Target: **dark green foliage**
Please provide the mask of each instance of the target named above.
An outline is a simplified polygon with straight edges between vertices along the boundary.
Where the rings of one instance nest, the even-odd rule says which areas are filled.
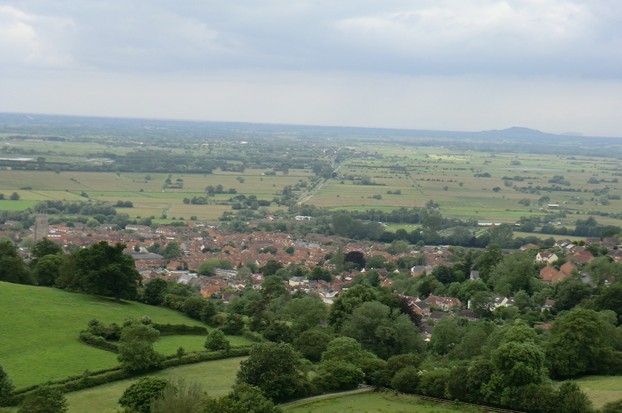
[[[292,343],[295,337],[295,332],[286,322],[282,321],[273,321],[265,328],[262,334],[267,340],[275,342],[279,342]]]
[[[397,371],[391,380],[390,384],[392,388],[398,391],[405,393],[413,394],[417,392],[419,387],[420,378],[418,369],[413,366],[404,367]]]
[[[265,397],[259,388],[245,383],[241,383],[234,386],[232,392],[225,396],[218,399],[211,399],[207,401],[205,409],[202,413],[281,413],[281,409],[275,406],[273,402]]]
[[[159,278],[155,278],[148,281],[145,285],[143,292],[143,301],[148,304],[153,305],[163,305],[165,295],[168,287],[168,283],[164,280]]]
[[[225,334],[230,335],[237,335],[241,334],[244,327],[244,321],[242,317],[238,314],[228,314],[224,323],[220,328]]]
[[[300,355],[295,351],[291,345],[284,343],[269,343],[256,344],[251,350],[248,359],[242,361],[237,377],[238,383],[246,383],[259,387],[264,395],[274,401],[279,402],[303,396],[307,393],[308,382],[302,368]]]
[[[362,344],[364,348],[373,352],[380,357],[385,359],[393,355],[415,351],[423,349],[423,341],[419,334],[415,324],[411,322],[409,317],[392,310],[387,306],[377,301],[370,301],[362,304],[355,309],[351,315],[347,317],[342,326],[341,331],[343,335],[355,338]]]
[[[158,377],[143,377],[127,388],[119,400],[119,404],[132,412],[145,413],[149,413],[152,401],[160,397],[168,384],[168,380]]]
[[[571,309],[577,305],[583,300],[590,297],[592,293],[592,288],[588,285],[578,280],[570,279],[571,280],[566,280],[560,283],[556,286],[555,303],[553,308],[558,312]]]
[[[8,375],[0,364],[0,406],[6,405],[10,398],[14,389],[14,385]]]
[[[206,304],[206,300],[199,296],[191,296],[185,299],[183,303],[181,309],[183,313],[194,319],[200,320],[203,309]]]
[[[336,330],[340,329],[347,316],[352,314],[353,310],[365,302],[376,300],[378,296],[377,292],[370,286],[359,284],[341,293],[330,309],[329,318],[330,324],[334,326]]]
[[[327,349],[328,344],[332,339],[331,335],[324,331],[319,329],[313,329],[302,332],[294,341],[294,347],[301,352],[302,356],[314,362],[320,361],[323,352]]]
[[[216,307],[213,302],[207,301],[204,306],[201,312],[200,317],[201,321],[206,324],[211,325],[212,325],[212,318],[217,312]]]
[[[365,381],[369,383],[376,383],[377,379],[374,373],[385,368],[385,362],[380,359],[374,354],[363,349],[360,343],[354,339],[349,337],[339,337],[329,342],[327,349],[322,355],[322,363],[330,363],[340,361],[345,361],[361,369],[365,374]]]
[[[326,391],[343,391],[356,388],[359,384],[363,383],[365,376],[364,372],[359,368],[352,364],[344,361],[337,360],[320,364],[318,371],[318,375],[314,378],[314,382],[318,388],[320,388]]]
[[[78,251],[72,255],[74,273],[67,275],[70,277],[69,286],[77,286],[86,292],[113,297],[118,300],[122,298],[135,298],[141,277],[135,267],[132,257],[123,253],[125,247],[122,243],[111,247],[107,242],[103,241]]]
[[[35,243],[32,249],[31,253],[33,258],[33,262],[36,263],[36,260],[40,259],[48,255],[62,255],[63,251],[62,247],[58,244],[52,241],[47,238],[43,238],[43,239]]]
[[[27,395],[21,403],[18,410],[18,413],[63,413],[67,412],[67,403],[65,397],[59,390],[53,389],[47,386],[41,386]]]
[[[60,274],[61,268],[65,259],[63,256],[57,255],[47,255],[35,261],[36,263],[32,268],[32,274],[36,283],[42,286],[54,286]]]
[[[162,361],[162,356],[155,351],[153,347],[153,343],[158,340],[160,335],[159,331],[149,325],[134,321],[129,323],[123,327],[119,342],[119,350],[118,359],[124,369],[131,372],[144,371],[159,367]]]
[[[593,300],[593,308],[597,310],[609,310],[614,311],[617,315],[619,321],[622,321],[622,283],[616,283],[602,290],[601,294]]]
[[[552,330],[546,346],[547,352],[547,359],[550,364],[550,371],[553,378],[571,378],[581,374],[597,373],[602,374],[619,372],[622,367],[619,354],[612,346],[616,343],[612,339],[615,334],[611,332],[612,324],[598,313],[592,310],[577,308],[562,314],[554,321]]]
[[[17,254],[17,249],[13,243],[6,239],[0,239],[0,281],[22,284],[32,284],[33,281],[29,271],[22,258]]]
[[[445,398],[447,394],[446,385],[450,375],[450,370],[443,368],[423,371],[420,376],[419,386],[418,389],[421,394],[432,397]]]
[[[319,325],[327,320],[328,314],[328,308],[319,297],[308,295],[301,298],[295,298],[290,300],[285,310],[285,315],[292,323],[292,327],[298,332],[302,332]]]
[[[214,351],[223,350],[227,353],[230,349],[230,342],[227,340],[223,331],[219,329],[215,329],[208,333],[204,346],[207,350]]]
[[[558,388],[558,413],[589,413],[593,411],[591,402],[585,394],[581,390],[577,384],[570,382],[565,382]]]
[[[534,264],[533,258],[530,252],[520,252],[505,256],[498,264],[494,266],[490,273],[488,282],[493,286],[494,290],[500,294],[510,296],[521,289],[529,294],[534,292],[539,284],[537,270]]]

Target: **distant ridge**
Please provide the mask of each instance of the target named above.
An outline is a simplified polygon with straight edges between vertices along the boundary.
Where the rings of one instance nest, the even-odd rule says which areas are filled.
[[[581,141],[593,139],[614,140],[622,137],[611,137],[589,136],[578,133],[556,134],[525,127],[515,126],[504,129],[496,129],[480,131],[460,131],[416,129],[339,126],[307,125],[209,121],[160,119],[128,118],[17,113],[0,113],[0,132],[9,133],[27,132],[29,128],[36,127],[45,133],[70,132],[78,128],[91,128],[100,132],[111,128],[129,131],[159,130],[182,129],[186,131],[201,132],[218,130],[239,133],[255,133],[264,134],[272,132],[312,132],[320,136],[326,136],[336,133],[345,135],[425,138],[462,138],[526,139],[530,140],[545,139],[553,140],[566,139]]]

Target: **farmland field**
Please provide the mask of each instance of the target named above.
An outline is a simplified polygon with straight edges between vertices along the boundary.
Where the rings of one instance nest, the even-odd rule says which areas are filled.
[[[576,380],[576,382],[590,399],[596,408],[600,408],[607,403],[622,399],[622,376],[587,376]]]
[[[480,410],[462,406],[453,406],[450,404],[442,404],[425,401],[423,401],[415,396],[395,395],[388,393],[367,392],[367,393],[332,397],[298,404],[296,403],[284,408],[284,412],[289,413],[397,413],[405,412],[430,413],[459,413],[457,412],[475,413]]]
[[[182,379],[187,383],[197,383],[212,397],[219,397],[229,392],[234,382],[240,362],[245,358],[241,357],[206,362],[172,368],[156,372],[149,375],[171,379]],[[93,406],[97,405],[97,413],[116,413],[119,408],[118,401],[124,390],[138,379],[124,380],[76,392],[66,394],[70,413],[93,413]]]
[[[27,286],[0,282],[0,302],[11,315],[0,318],[0,363],[9,374],[17,388],[78,374],[88,369],[92,371],[117,366],[116,354],[88,346],[78,341],[79,332],[84,329],[89,321],[95,318],[107,324],[112,322],[121,323],[126,319],[147,316],[159,323],[198,325],[202,324],[172,310],[131,302],[117,303],[110,299],[100,297],[68,292],[51,288]],[[165,336],[157,348],[165,354],[173,354],[180,345],[188,350],[200,349],[204,338],[199,336]],[[232,345],[251,344],[246,339],[235,337]]]

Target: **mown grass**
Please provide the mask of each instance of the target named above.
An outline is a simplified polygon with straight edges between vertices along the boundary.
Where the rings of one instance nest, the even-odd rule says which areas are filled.
[[[149,375],[172,379],[182,379],[187,383],[197,383],[204,389],[209,396],[221,396],[228,393],[234,383],[239,365],[244,357],[235,358],[212,361],[172,368],[156,372]],[[120,407],[117,402],[126,388],[135,382],[138,378],[120,381],[72,393],[66,395],[69,407],[69,413],[93,413],[95,405],[97,413],[116,413]]]
[[[588,376],[576,380],[576,382],[590,399],[596,408],[600,408],[607,403],[622,399],[622,376]]]
[[[93,371],[118,365],[115,354],[88,346],[78,341],[79,332],[84,329],[89,321],[96,318],[105,323],[122,323],[127,319],[147,316],[159,323],[198,325],[203,324],[174,311],[133,302],[116,302],[107,298],[68,292],[51,288],[27,286],[0,282],[0,302],[4,311],[0,321],[0,363],[18,388],[79,374],[87,370]],[[157,346],[164,354],[173,354],[179,346],[192,350],[201,349],[204,338],[199,336],[165,336],[162,343]],[[249,344],[244,339],[234,338],[234,344]]]
[[[443,404],[435,403],[421,400],[415,396],[397,395],[389,393],[383,393],[369,392],[358,394],[332,397],[284,407],[284,412],[289,413],[408,413],[412,412],[423,413],[472,413],[479,412],[479,410],[461,405]]]

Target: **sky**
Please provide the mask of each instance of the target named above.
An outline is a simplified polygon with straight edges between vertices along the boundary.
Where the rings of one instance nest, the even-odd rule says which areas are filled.
[[[475,131],[521,126],[549,132],[622,137],[622,0],[329,0],[122,0],[0,0],[0,112],[12,112],[201,120]]]

